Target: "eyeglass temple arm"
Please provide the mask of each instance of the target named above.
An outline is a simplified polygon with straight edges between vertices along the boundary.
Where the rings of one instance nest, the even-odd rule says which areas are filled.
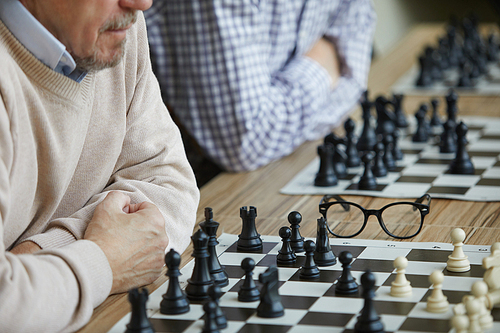
[[[430,206],[431,200],[431,198],[429,194],[425,194],[419,198],[415,200],[415,203],[420,203],[421,205],[423,201],[426,200],[428,201],[427,205]]]
[[[334,199],[339,202],[342,202],[341,206],[342,206],[345,211],[349,211],[350,209],[350,205],[343,203],[347,201],[338,195],[324,195],[320,203],[320,205],[326,203],[331,199]]]

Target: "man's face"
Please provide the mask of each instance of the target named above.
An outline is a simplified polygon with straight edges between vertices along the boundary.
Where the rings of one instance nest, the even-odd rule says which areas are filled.
[[[69,52],[75,59],[79,68],[90,71],[111,67],[118,64],[123,54],[127,29],[136,21],[137,10],[147,10],[151,5],[153,0],[21,0],[25,7],[60,41],[64,44]]]

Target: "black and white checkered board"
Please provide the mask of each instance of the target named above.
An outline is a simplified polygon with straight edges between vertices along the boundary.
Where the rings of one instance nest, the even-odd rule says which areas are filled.
[[[460,74],[458,68],[448,70],[443,72],[443,79],[435,82],[431,86],[425,87],[419,87],[415,85],[420,73],[419,65],[415,65],[402,75],[391,88],[391,91],[407,95],[430,96],[445,96],[451,88],[455,89],[458,94],[462,96],[496,96],[500,94],[500,64],[492,63],[488,65],[488,73],[480,78],[471,80],[476,83],[473,87],[465,88],[456,87]]]
[[[471,271],[464,273],[450,273],[445,270],[447,256],[452,253],[452,244],[436,243],[397,242],[354,239],[347,240],[331,239],[332,250],[337,255],[346,249],[353,254],[352,273],[358,282],[365,269],[371,269],[376,277],[376,289],[375,306],[384,324],[386,332],[451,332],[449,322],[452,315],[452,306],[460,302],[463,296],[469,294],[472,283],[482,279],[484,272],[481,266],[482,259],[490,254],[490,246],[464,245],[464,251],[471,262]],[[320,333],[353,332],[357,315],[362,308],[364,301],[359,294],[351,296],[335,296],[334,285],[342,270],[340,263],[330,267],[321,268],[321,277],[314,281],[301,281],[298,276],[298,269],[304,260],[303,254],[298,256],[297,264],[290,268],[279,267],[280,293],[285,310],[284,317],[270,319],[256,317],[256,308],[259,302],[243,303],[237,301],[237,293],[243,281],[243,271],[239,266],[244,257],[252,257],[257,263],[254,272],[255,279],[271,265],[276,265],[276,255],[281,246],[279,236],[262,236],[264,243],[263,253],[253,254],[236,252],[236,235],[224,234],[220,236],[217,250],[221,262],[225,267],[230,279],[229,285],[223,289],[224,293],[219,303],[227,317],[228,327],[221,332],[228,333],[266,332],[277,333]],[[203,312],[201,304],[191,304],[190,312],[180,315],[162,315],[159,311],[159,305],[168,286],[168,281],[151,294],[148,303],[148,315],[157,333],[168,332],[201,332],[203,325]],[[435,270],[442,270],[445,275],[443,290],[451,305],[448,312],[441,314],[428,313],[425,309],[426,305],[425,301],[431,292],[428,277]],[[389,295],[391,282],[395,279],[393,260],[399,256],[406,256],[409,262],[406,275],[413,288],[413,296],[406,298],[397,298]],[[191,275],[194,264],[192,260],[181,271],[181,286],[186,287],[186,281]],[[128,314],[112,328],[111,333],[123,333],[130,318]],[[494,327],[487,332],[500,332],[500,308],[496,308],[492,311],[494,318]]]
[[[458,117],[463,120],[469,128],[467,138],[469,142],[467,149],[475,167],[476,171],[474,175],[453,175],[448,173],[448,167],[455,154],[440,154],[436,136],[427,143],[413,143],[411,137],[415,126],[410,126],[405,137],[401,136],[399,145],[405,155],[403,160],[397,162],[397,170],[377,179],[378,186],[375,190],[367,191],[361,191],[357,189],[357,184],[363,171],[363,167],[348,168],[348,179],[339,180],[338,185],[330,187],[314,187],[315,176],[319,169],[319,156],[302,170],[280,191],[284,194],[300,195],[349,194],[396,198],[417,198],[428,192],[432,197],[477,201],[500,201],[500,118],[476,117]],[[363,127],[358,124],[358,131]]]

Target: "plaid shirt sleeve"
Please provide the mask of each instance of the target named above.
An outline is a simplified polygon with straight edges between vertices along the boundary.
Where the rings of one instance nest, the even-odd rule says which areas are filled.
[[[353,107],[366,86],[375,16],[369,0],[325,0],[321,1],[257,0],[163,0],[157,0],[145,14],[148,25],[148,32],[154,65],[166,102],[179,120],[211,159],[228,171],[252,170],[291,153],[301,143],[321,137],[338,124]],[[321,66],[304,55],[318,39],[324,36],[336,44],[345,66],[337,88],[331,91],[329,75]]]

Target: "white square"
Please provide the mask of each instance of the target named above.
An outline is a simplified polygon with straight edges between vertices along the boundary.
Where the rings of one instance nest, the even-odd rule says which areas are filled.
[[[375,286],[380,286],[385,283],[385,282],[391,274],[391,273],[376,272],[372,272],[372,273],[375,277]],[[361,278],[361,276],[365,273],[362,271],[352,271],[352,276],[354,277],[358,284],[360,284]]]
[[[257,263],[265,257],[265,254],[249,253],[224,252],[223,254],[219,256],[219,261],[221,265],[230,265],[237,266],[241,265],[241,261],[245,258],[249,257],[253,259]]]
[[[336,313],[357,314],[362,308],[364,304],[364,299],[360,298],[340,297],[322,297],[313,304],[309,310],[311,312],[321,312]]]
[[[500,155],[500,145],[498,140],[480,140],[480,141],[473,143],[469,144],[467,148],[469,149],[467,150],[471,152],[474,151],[478,151],[499,152]]]
[[[323,296],[326,292],[332,285],[331,283],[314,282],[314,283],[309,282],[295,281],[286,281],[279,289],[280,295],[303,296],[310,296],[314,297],[315,296],[319,297]]]
[[[471,175],[458,175],[448,174],[444,174],[439,176],[434,180],[433,185],[435,186],[439,186],[462,187],[469,187],[473,186],[480,180],[481,176]]]
[[[408,267],[406,269],[406,274],[419,275],[425,275],[429,276],[433,271],[437,270],[442,271],[446,266],[446,262],[427,262],[409,261]]]
[[[399,329],[406,319],[406,316],[396,315],[387,315],[383,314],[385,315],[380,315],[381,320],[384,326],[384,331],[396,332]],[[357,321],[357,316],[354,316],[345,327],[347,329],[354,329],[355,325]]]
[[[411,166],[402,171],[403,176],[404,175],[414,175],[419,176],[417,175],[426,176],[437,176],[443,173],[448,169],[448,165],[432,164],[415,164]]]
[[[168,315],[161,314],[159,311],[150,318],[167,319],[190,320],[196,320],[202,317],[204,314],[203,306],[199,304],[190,304],[190,310],[184,314]]]
[[[412,295],[409,297],[397,297],[391,296],[390,292],[391,286],[381,286],[376,290],[375,300],[395,301],[406,302],[412,302],[414,303],[419,302],[429,289],[426,288],[420,288],[412,287]]]
[[[500,178],[500,167],[492,167],[492,168],[483,172],[482,177],[485,178],[493,178],[497,179]]]
[[[444,275],[444,280],[442,284],[442,289],[445,290],[452,290],[465,291],[470,292],[472,285],[477,281],[482,281],[482,278],[467,277],[455,276],[448,276]]]
[[[305,333],[303,332],[312,333],[340,333],[344,332],[344,327],[336,327],[317,325],[297,325],[293,327],[286,333]]]
[[[223,307],[246,308],[255,308],[259,305],[260,300],[259,300],[252,302],[242,302],[238,301],[238,293],[236,292],[227,292],[220,298],[219,303],[219,305]]]
[[[475,168],[478,169],[486,169],[492,166],[496,163],[497,159],[496,157],[472,156],[471,159]]]
[[[360,259],[391,260],[395,260],[397,257],[402,256],[406,257],[406,256],[412,249],[396,248],[388,248],[372,247],[368,247],[357,257]]]
[[[500,200],[500,192],[499,187],[493,186],[487,186],[477,185],[470,189],[466,192],[466,197],[469,198],[474,198],[475,200],[492,201],[496,201]]]
[[[449,306],[449,307],[448,311],[441,313],[432,313],[427,311],[426,309],[427,303],[426,305],[426,300],[422,300],[422,302],[417,303],[413,309],[412,309],[408,315],[408,317],[419,318],[440,319],[449,319],[454,316],[453,315],[452,306]]]
[[[391,184],[384,188],[383,193],[392,197],[405,198],[412,197],[418,197],[424,194],[428,191],[432,184],[408,183],[402,183],[404,182],[399,183],[395,183]]]

